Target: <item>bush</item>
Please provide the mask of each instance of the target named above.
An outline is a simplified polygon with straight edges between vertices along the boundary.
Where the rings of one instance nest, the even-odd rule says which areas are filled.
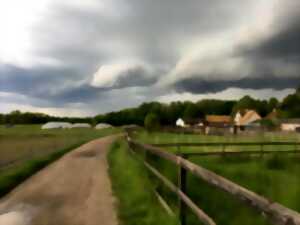
[[[160,122],[159,118],[156,114],[152,113],[148,113],[146,117],[144,123],[145,127],[148,131],[152,131],[157,130],[160,128]]]

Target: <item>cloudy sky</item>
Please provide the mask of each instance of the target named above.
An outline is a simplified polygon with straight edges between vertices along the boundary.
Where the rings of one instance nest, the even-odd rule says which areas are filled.
[[[8,112],[15,109],[26,111],[36,111],[59,115],[78,116],[91,115],[134,106],[146,101],[157,101],[168,102],[176,100],[190,100],[195,101],[205,98],[235,99],[247,94],[257,98],[282,97],[293,91],[300,83],[300,1],[292,0],[137,0],[1,0],[0,7],[0,112]]]

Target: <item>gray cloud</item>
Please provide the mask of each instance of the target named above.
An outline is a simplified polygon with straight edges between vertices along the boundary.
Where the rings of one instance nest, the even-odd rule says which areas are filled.
[[[189,92],[199,94],[212,93],[216,93],[225,90],[230,87],[236,87],[244,89],[252,89],[256,90],[261,89],[269,89],[280,90],[288,88],[293,88],[297,87],[297,84],[300,84],[300,77],[295,78],[275,77],[270,77],[269,75],[267,80],[263,76],[259,78],[247,78],[236,80],[226,80],[212,81],[202,80],[198,78],[194,78],[184,79],[176,82],[175,87],[177,91],[182,92]]]
[[[158,87],[162,80],[170,73],[176,69],[176,65],[193,51],[203,51],[210,39],[225,46],[232,44],[221,38],[226,34],[238,29],[259,18],[254,18],[257,5],[257,1],[253,0],[240,1],[236,0],[221,1],[217,0],[165,0],[161,1],[135,0],[103,0],[104,10],[101,5],[92,7],[80,7],[70,4],[63,4],[59,1],[50,7],[45,15],[32,29],[31,34],[33,46],[32,53],[35,58],[56,63],[47,65],[39,64],[26,68],[22,68],[15,65],[4,65],[0,63],[0,91],[21,94],[33,99],[40,98],[44,101],[29,102],[29,104],[41,106],[62,106],[72,103],[78,103],[93,104],[98,101],[106,105],[101,111],[116,109],[120,106],[132,106],[143,101],[151,100],[171,91],[197,93],[219,92],[231,87],[255,89],[273,88],[278,89],[292,88],[298,85],[300,75],[297,74],[300,69],[300,14],[297,9],[300,5],[293,0],[289,0],[278,3],[278,9],[273,11],[274,17],[273,25],[266,38],[251,40],[251,44],[247,43],[235,43],[230,51],[224,53],[217,49],[217,57],[209,59],[211,52],[207,52],[206,57],[194,60],[187,67],[174,77],[173,84],[165,87]],[[149,67],[137,66],[124,71],[114,80],[113,85],[105,87],[92,84],[94,74],[103,66],[121,63],[128,60],[141,62]]]

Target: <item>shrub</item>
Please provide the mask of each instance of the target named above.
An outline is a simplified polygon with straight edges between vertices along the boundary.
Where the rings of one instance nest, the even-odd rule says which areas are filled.
[[[146,117],[144,122],[145,128],[149,131],[153,131],[159,129],[160,125],[160,121],[158,116],[157,115],[153,113],[148,113]]]

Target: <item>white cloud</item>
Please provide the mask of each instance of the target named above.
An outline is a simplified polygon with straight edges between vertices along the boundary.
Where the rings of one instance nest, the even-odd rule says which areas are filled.
[[[126,76],[130,75],[130,73],[139,68],[147,69],[147,66],[142,64],[143,63],[130,62],[126,62],[128,63],[121,63],[107,64],[100,67],[98,71],[94,74],[91,83],[92,86],[102,88],[110,88],[114,86],[120,78],[126,78]]]

